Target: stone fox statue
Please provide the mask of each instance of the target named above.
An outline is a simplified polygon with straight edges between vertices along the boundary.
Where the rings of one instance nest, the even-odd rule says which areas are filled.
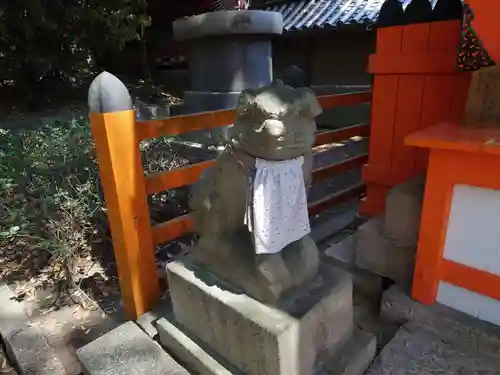
[[[276,304],[286,290],[310,280],[316,275],[319,262],[318,251],[314,242],[308,235],[310,231],[307,213],[306,191],[311,182],[312,162],[312,148],[315,140],[316,124],[314,119],[322,110],[312,90],[305,88],[296,89],[276,81],[257,90],[246,90],[241,93],[237,106],[237,119],[229,134],[229,145],[218,158],[215,166],[206,170],[193,188],[190,202],[199,239],[191,256],[221,278],[239,287],[255,298],[267,303]]]

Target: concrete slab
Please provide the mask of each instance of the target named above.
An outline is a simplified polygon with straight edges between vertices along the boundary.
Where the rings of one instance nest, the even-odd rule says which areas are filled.
[[[38,327],[30,325],[26,313],[26,308],[24,303],[17,302],[14,294],[6,284],[2,283],[0,285],[0,321],[0,335],[4,343],[7,356],[13,365],[15,365],[20,374],[33,375],[66,375],[65,368],[57,356],[54,350],[49,343]]]
[[[448,375],[498,374],[500,367],[500,355],[469,346],[457,346],[456,342],[443,340],[440,336],[425,330],[412,323],[406,323],[398,332],[394,338],[383,350],[366,373],[366,375],[420,375],[424,374],[429,375],[435,374]]]
[[[154,341],[133,322],[127,322],[110,332],[87,345],[77,351],[77,355],[84,368],[84,373],[88,375],[118,375],[122,374],[147,375],[189,375],[189,372],[181,366]]]
[[[205,345],[244,373],[250,375],[310,375],[315,365],[317,354],[328,349],[334,350],[342,345],[351,335],[353,322],[352,303],[352,280],[348,274],[339,270],[324,267],[314,282],[306,288],[294,291],[282,301],[278,308],[265,305],[240,292],[202,269],[190,263],[177,261],[170,263],[167,267],[171,297],[175,318],[186,330],[187,334],[200,340]]]
[[[53,349],[37,327],[31,326],[27,326],[19,331],[11,335],[8,339],[4,340],[8,357],[12,360],[21,375],[65,375],[66,373],[64,366],[56,355]]]

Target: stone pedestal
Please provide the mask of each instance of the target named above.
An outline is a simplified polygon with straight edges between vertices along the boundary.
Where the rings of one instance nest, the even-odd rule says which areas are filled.
[[[185,105],[184,110],[186,114],[191,113],[224,109],[235,107],[239,93],[245,89],[255,89],[269,84],[272,80],[272,68],[271,37],[282,33],[283,26],[282,15],[277,12],[251,10],[229,11],[212,12],[176,20],[173,25],[174,36],[176,40],[187,44],[190,70],[191,90],[185,92]],[[225,128],[208,131],[202,131],[185,135],[186,139],[206,144],[220,144],[226,133]]]
[[[420,225],[420,218],[425,187],[425,176],[421,175],[396,186],[388,192],[386,202],[386,211],[381,215],[374,217],[358,228],[354,236],[354,248],[356,259],[355,263],[358,267],[402,283],[410,283],[413,277],[413,273]]]
[[[162,344],[203,373],[210,374],[220,373],[256,375],[302,375],[342,373],[351,374],[361,374],[374,356],[375,346],[373,337],[365,334],[353,334],[352,280],[348,273],[324,265],[313,282],[291,291],[284,296],[276,308],[261,303],[221,280],[201,267],[187,261],[169,263],[167,270],[175,323],[159,322],[158,329]],[[180,334],[178,326],[185,335]]]
[[[416,251],[416,246],[408,246],[400,245],[386,235],[384,228],[384,216],[376,216],[359,227],[354,235],[354,247],[356,255],[355,265],[360,268],[402,283],[410,283],[413,277],[414,259]]]

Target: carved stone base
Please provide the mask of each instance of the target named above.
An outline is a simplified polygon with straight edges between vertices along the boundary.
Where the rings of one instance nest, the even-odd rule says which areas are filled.
[[[310,281],[316,276],[319,263],[319,253],[314,241],[308,236],[285,247],[280,253],[255,256],[250,233],[246,229],[237,234],[230,236],[215,237],[205,236],[200,238],[197,244],[192,250],[190,257],[195,261],[201,263],[208,270],[227,282],[240,288],[259,301],[271,304],[277,304],[284,293],[292,287],[302,285]]]

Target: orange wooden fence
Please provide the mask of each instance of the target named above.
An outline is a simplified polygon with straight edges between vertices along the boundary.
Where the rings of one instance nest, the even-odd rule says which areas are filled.
[[[160,299],[160,291],[153,247],[194,231],[194,225],[189,213],[168,221],[152,226],[150,222],[147,200],[148,195],[175,188],[192,184],[197,181],[202,171],[215,163],[211,160],[144,177],[139,146],[140,142],[147,139],[230,125],[234,123],[235,111],[231,109],[170,118],[161,120],[135,121],[133,110],[100,114],[90,113],[102,184],[107,205],[125,312],[127,318],[133,319],[154,308]],[[342,203],[363,194],[365,186],[361,183],[309,204],[310,215],[314,215],[331,206]],[[355,136],[369,136],[369,124],[361,124],[346,128],[318,133],[315,145],[319,146],[345,140]],[[313,171],[313,181],[317,181],[351,169],[361,167],[368,159],[368,155],[364,154]],[[357,104],[371,101],[371,91],[351,94],[331,95],[318,97],[320,103],[324,109]]]
[[[368,163],[363,170],[363,178],[367,186],[366,196],[360,208],[362,214],[368,216],[376,215],[384,211],[386,195],[390,188],[426,170],[427,162],[427,152],[407,146],[404,142],[406,136],[416,131],[433,125],[440,121],[459,121],[464,109],[470,81],[470,74],[457,71],[456,63],[461,24],[460,20],[444,21],[378,28],[377,33],[376,53],[369,57],[369,72],[374,74],[372,109],[370,122],[371,132]]]

